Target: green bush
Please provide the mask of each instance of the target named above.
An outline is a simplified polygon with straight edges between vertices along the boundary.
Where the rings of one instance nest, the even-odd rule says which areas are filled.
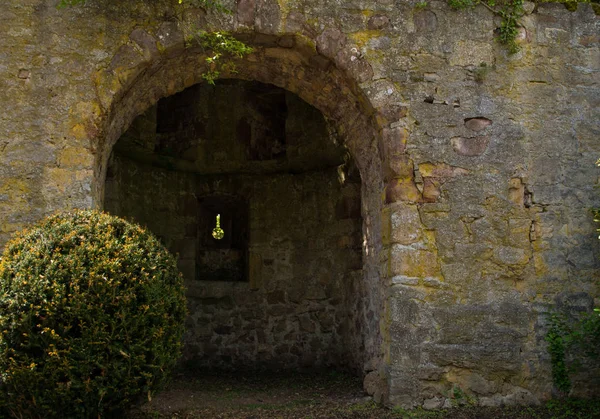
[[[50,217],[31,229],[21,233],[8,243],[0,263],[0,417],[37,418],[87,418],[117,415],[141,397],[149,397],[163,383],[179,356],[186,308],[182,280],[173,258],[152,234],[137,226],[115,217],[92,211],[76,211]]]

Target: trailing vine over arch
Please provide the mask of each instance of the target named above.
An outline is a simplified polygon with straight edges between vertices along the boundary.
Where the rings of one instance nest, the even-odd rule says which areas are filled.
[[[254,50],[243,42],[238,40],[225,31],[207,31],[199,27],[184,24],[183,16],[186,10],[193,7],[224,14],[230,14],[233,12],[223,5],[220,0],[171,0],[172,5],[176,13],[177,18],[186,35],[186,46],[200,46],[207,54],[206,61],[208,65],[208,70],[203,74],[203,78],[210,84],[214,84],[214,82],[219,76],[222,70],[230,73],[236,73],[235,63],[230,58],[241,58]],[[60,8],[85,4],[87,0],[60,0],[58,7]]]

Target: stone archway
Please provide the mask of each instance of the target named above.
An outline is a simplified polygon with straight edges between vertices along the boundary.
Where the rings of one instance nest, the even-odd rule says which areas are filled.
[[[107,170],[104,209],[113,214],[135,220],[157,235],[176,257],[186,285],[189,312],[181,362],[195,369],[274,370],[336,368],[361,373],[363,366],[362,324],[356,313],[362,312],[362,223],[360,205],[360,177],[347,152],[327,126],[322,114],[292,93],[271,85],[229,79],[195,85],[162,100],[137,118],[114,146]]]
[[[326,30],[316,40],[297,35],[241,34],[256,51],[238,63],[236,75],[223,74],[224,79],[230,77],[275,85],[295,94],[319,110],[335,129],[355,161],[361,176],[363,231],[363,276],[357,296],[360,309],[355,312],[357,334],[354,345],[361,348],[362,372],[366,376],[365,387],[380,400],[386,400],[390,382],[389,324],[387,306],[389,278],[397,273],[392,260],[394,237],[390,237],[389,230],[393,216],[406,208],[393,209],[394,201],[407,202],[413,211],[421,196],[414,182],[412,161],[404,157],[406,138],[406,109],[401,105],[393,85],[371,81],[373,74],[369,64],[359,57],[355,49],[351,48],[338,30]],[[96,90],[106,116],[98,125],[100,142],[97,149],[92,189],[94,206],[102,207],[107,161],[113,145],[136,117],[161,99],[203,81],[205,58],[201,50],[185,47],[183,36],[174,24],[166,23],[156,34],[162,46],[160,51],[155,47],[157,39],[145,32],[136,29],[130,37],[136,48],[126,44],[118,50],[108,68],[96,73]],[[413,223],[406,226],[407,231],[420,228]],[[419,233],[405,232],[410,236],[419,237]],[[413,249],[404,249],[403,257]],[[368,85],[358,86],[368,81]]]

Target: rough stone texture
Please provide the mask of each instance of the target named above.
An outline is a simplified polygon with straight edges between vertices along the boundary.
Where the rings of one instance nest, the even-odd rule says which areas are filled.
[[[343,1],[243,1],[231,16],[189,13],[178,27],[168,2],[123,2],[57,11],[53,2],[37,0],[7,0],[0,16],[0,105],[0,242],[5,243],[11,233],[60,208],[102,206],[108,158],[113,146],[134,120],[161,99],[202,81],[206,61],[201,50],[185,47],[185,31],[194,25],[223,28],[244,36],[256,51],[238,63],[238,73],[223,76],[274,84],[296,94],[320,111],[352,155],[361,176],[363,264],[351,294],[363,296],[355,313],[360,328],[351,337],[353,347],[360,348],[368,387],[392,405],[433,407],[447,404],[446,396],[455,385],[484,404],[533,403],[551,396],[550,364],[544,341],[549,310],[599,299],[600,248],[588,208],[600,205],[597,191],[598,173],[594,163],[600,154],[599,21],[587,4],[572,13],[557,4],[542,4],[522,19],[521,51],[512,57],[493,39],[497,22],[484,7],[460,13],[451,11],[444,2],[430,1],[426,10],[415,10],[413,3],[388,0]],[[598,395],[598,386],[585,378],[575,388],[581,395]],[[493,124],[475,126],[472,118],[485,118]]]

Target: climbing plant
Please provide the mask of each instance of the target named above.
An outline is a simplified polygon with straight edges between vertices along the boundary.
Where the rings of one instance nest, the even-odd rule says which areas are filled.
[[[564,394],[568,394],[571,388],[570,371],[567,365],[566,355],[570,334],[565,315],[554,313],[550,320],[550,327],[545,339],[548,344],[548,351],[551,357],[552,379],[555,387]]]
[[[210,68],[205,75],[206,80],[212,84],[219,75],[219,69],[234,71],[235,67],[228,58],[240,57],[252,52],[251,48],[224,32],[208,32],[202,31],[194,27],[190,34],[196,40],[198,45],[207,48],[209,55],[207,62]],[[478,5],[482,5],[498,16],[502,18],[498,33],[498,40],[507,47],[510,53],[517,53],[521,49],[516,41],[519,30],[519,21],[524,15],[524,0],[447,0],[449,5],[456,10],[471,9]],[[170,0],[182,11],[187,7],[197,7],[222,13],[228,14],[232,11],[222,4],[220,0]],[[535,3],[544,3],[551,2],[564,4],[566,8],[572,11],[577,9],[577,3],[592,3],[597,14],[600,10],[600,0],[536,0]],[[93,1],[108,1],[106,0],[60,0],[58,7],[81,5]],[[427,7],[427,1],[419,1],[415,7],[419,9]]]
[[[564,394],[568,394],[572,386],[570,375],[580,370],[583,365],[589,366],[593,365],[597,367],[600,360],[600,309],[596,308],[592,313],[586,313],[575,319],[563,313],[554,313],[551,318],[549,331],[545,338],[548,343],[548,350],[551,357],[552,375],[553,382],[557,390]]]
[[[236,68],[233,58],[240,58],[252,52],[252,48],[225,31],[208,31],[193,25],[185,24],[183,18],[185,10],[191,7],[200,8],[218,13],[231,14],[231,10],[222,4],[220,0],[171,0],[179,23],[186,34],[186,47],[199,46],[204,50],[207,56],[205,60],[207,64],[208,68],[201,76],[210,84],[214,84],[215,80],[219,77],[222,71],[226,71],[230,73],[236,73]],[[61,8],[71,6],[83,5],[89,2],[96,1],[110,1],[108,0],[60,0],[58,7]]]
[[[552,376],[555,387],[564,394],[568,394],[572,386],[570,375],[578,370],[584,362],[591,363],[600,366],[600,308],[595,308],[592,313],[584,314],[575,319],[564,313],[554,313],[550,319],[550,327],[545,339],[548,343],[548,351],[551,358]],[[592,210],[594,214],[594,221],[600,223],[600,207]],[[600,167],[600,158],[595,164]],[[600,227],[595,230],[600,233]]]
[[[506,45],[510,53],[515,53],[519,51],[520,47],[516,41],[519,30],[519,20],[525,15],[524,4],[524,0],[448,0],[448,4],[453,8],[458,10],[471,9],[480,4],[488,9],[496,15],[501,17],[501,24],[498,30],[498,39],[502,44]],[[552,2],[564,4],[568,9],[572,11],[576,9],[578,3],[585,3],[596,2],[599,0],[541,0],[534,3],[543,3]]]
[[[221,71],[225,70],[231,73],[236,73],[236,67],[234,62],[229,58],[236,57],[240,58],[252,52],[252,48],[232,36],[226,32],[219,31],[215,32],[208,32],[200,29],[196,29],[188,36],[186,40],[188,44],[196,44],[202,47],[207,53],[206,61],[208,65],[209,69],[201,75],[209,84],[214,84],[215,80],[219,77]]]

